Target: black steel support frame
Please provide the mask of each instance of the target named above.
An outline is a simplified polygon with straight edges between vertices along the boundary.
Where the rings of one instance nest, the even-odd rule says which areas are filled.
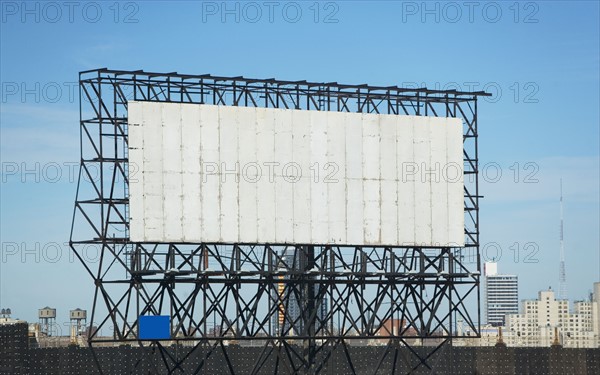
[[[274,361],[276,373],[318,373],[324,370],[333,351],[340,350],[346,359],[345,372],[356,373],[347,345],[385,340],[389,342],[373,369],[374,373],[381,372],[382,362],[395,351],[392,372],[397,370],[398,349],[414,354],[404,368],[429,367],[428,357],[453,338],[465,337],[456,330],[456,319],[462,320],[471,337],[479,336],[480,300],[477,98],[488,94],[481,92],[465,92],[276,80],[100,69],[79,73],[81,163],[69,245],[94,281],[95,289],[90,324],[96,327],[89,337],[90,347],[107,342],[130,342],[161,350],[165,368],[156,370],[160,373],[182,371],[185,361],[194,350],[203,350],[204,359],[193,373],[199,373],[214,350],[222,351],[230,373],[238,372],[227,353],[229,345],[264,345],[263,355],[256,359],[252,373],[264,372],[265,362]],[[296,254],[306,260],[304,270],[289,266],[282,254],[283,244],[134,243],[129,240],[128,181],[131,167],[128,163],[128,128],[127,105],[131,100],[373,113],[405,115],[459,117],[464,123],[464,196],[466,244],[464,248],[366,247],[343,247],[324,244],[295,244]],[[148,314],[166,314],[172,317],[172,339],[168,342],[143,342],[137,340],[137,317]],[[286,313],[292,295],[302,308],[298,317]],[[428,355],[418,354],[414,348],[434,339]],[[174,343],[187,349],[176,357],[164,348]],[[326,314],[316,314],[315,301],[327,303]],[[399,322],[399,330],[383,328],[384,321]],[[478,307],[476,317],[465,306],[468,299]],[[99,255],[94,261],[89,261],[92,253]]]

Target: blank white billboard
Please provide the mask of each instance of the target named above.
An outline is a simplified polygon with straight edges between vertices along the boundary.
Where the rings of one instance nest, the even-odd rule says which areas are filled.
[[[386,115],[153,102],[129,102],[130,238],[135,242],[318,244],[390,246],[464,246],[462,121],[455,118]]]

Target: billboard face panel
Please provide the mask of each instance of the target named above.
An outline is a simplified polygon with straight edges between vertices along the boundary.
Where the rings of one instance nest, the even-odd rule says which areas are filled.
[[[130,239],[135,242],[319,244],[390,246],[464,246],[462,124],[461,119],[414,116],[404,116],[152,102],[129,102],[130,222]]]

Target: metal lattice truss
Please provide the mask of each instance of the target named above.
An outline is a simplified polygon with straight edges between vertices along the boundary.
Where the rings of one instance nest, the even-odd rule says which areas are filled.
[[[341,346],[345,351],[351,373],[353,360],[345,348],[358,340],[387,339],[409,349],[419,339],[437,338],[442,342],[465,335],[455,329],[459,319],[471,335],[479,335],[479,205],[477,131],[477,98],[485,93],[318,83],[223,77],[99,69],[80,73],[81,133],[81,161],[70,246],[94,280],[95,292],[90,324],[96,327],[89,338],[91,344],[102,342],[137,342],[137,318],[142,315],[170,315],[172,342],[186,342],[191,351],[199,346],[225,351],[228,343],[260,342],[266,348],[254,367],[257,373],[269,355],[287,356],[288,372],[319,371],[329,357],[323,353]],[[237,245],[200,243],[133,243],[129,240],[127,104],[131,100],[389,114],[458,117],[464,121],[465,248],[343,247],[318,244],[287,246],[272,244]],[[164,358],[170,373],[184,358]],[[477,306],[476,316],[466,306]],[[426,357],[419,357],[418,365],[425,364]],[[90,262],[90,252],[100,255]]]

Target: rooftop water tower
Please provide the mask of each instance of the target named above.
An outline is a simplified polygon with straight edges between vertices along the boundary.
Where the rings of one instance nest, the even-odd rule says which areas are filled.
[[[74,309],[70,311],[70,334],[72,343],[77,343],[77,338],[85,333],[85,329],[87,317],[87,311],[79,308]]]
[[[47,306],[38,310],[38,314],[40,327],[40,332],[48,336],[51,336],[50,328],[56,324],[56,309]]]

